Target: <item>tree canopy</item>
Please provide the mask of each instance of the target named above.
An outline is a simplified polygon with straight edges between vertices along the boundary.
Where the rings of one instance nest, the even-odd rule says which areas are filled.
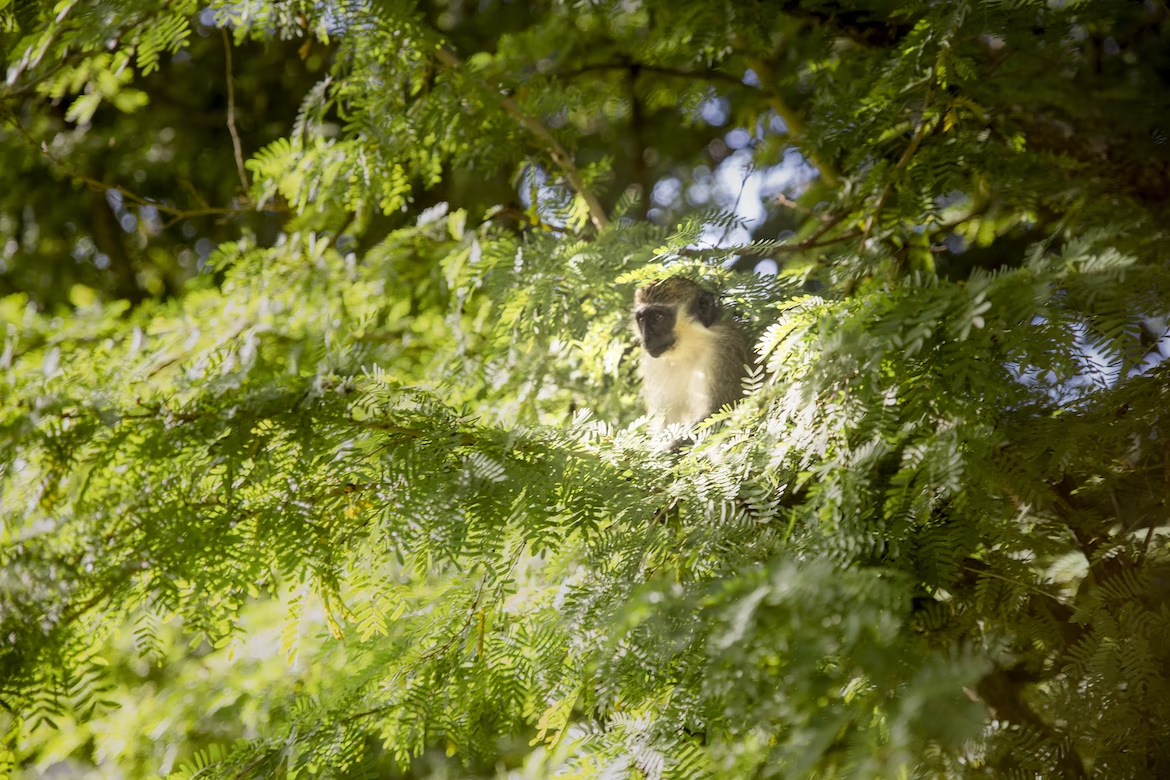
[[[1170,368],[1170,265],[1170,14],[1163,0],[781,0],[597,0],[593,2],[0,0],[0,333],[0,777],[800,778],[804,777],[1137,778],[1170,776]],[[700,424],[681,451],[663,450],[642,410],[628,310],[637,286],[679,273],[719,291],[756,346],[743,401]]]

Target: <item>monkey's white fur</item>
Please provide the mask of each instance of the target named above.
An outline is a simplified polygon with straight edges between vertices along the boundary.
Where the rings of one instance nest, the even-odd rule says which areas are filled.
[[[657,425],[662,427],[678,424],[692,425],[705,418],[711,411],[711,373],[715,366],[716,351],[720,337],[718,330],[720,323],[709,329],[680,311],[675,326],[675,342],[673,347],[655,359],[644,350],[641,357],[641,371],[648,408]]]

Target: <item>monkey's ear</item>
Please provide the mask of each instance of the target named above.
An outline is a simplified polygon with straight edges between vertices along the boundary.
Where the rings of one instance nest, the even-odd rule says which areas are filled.
[[[693,305],[692,316],[701,323],[705,327],[709,327],[716,322],[719,317],[719,305],[715,294],[706,290],[700,292]]]

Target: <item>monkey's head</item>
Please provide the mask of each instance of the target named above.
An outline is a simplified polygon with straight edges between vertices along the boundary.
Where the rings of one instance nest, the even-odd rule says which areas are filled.
[[[707,329],[720,318],[720,308],[716,295],[690,280],[682,277],[672,277],[638,289],[635,295],[634,316],[634,327],[645,349],[651,357],[657,358],[672,348],[676,341],[677,325],[682,317]]]

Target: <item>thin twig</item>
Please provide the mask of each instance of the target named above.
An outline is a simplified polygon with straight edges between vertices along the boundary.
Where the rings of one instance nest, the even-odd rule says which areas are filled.
[[[778,204],[815,218],[823,222],[828,222],[833,220],[833,216],[826,214],[819,214],[807,207],[789,198],[780,192],[774,199]]]
[[[444,434],[373,420],[359,420],[351,418],[345,418],[345,422],[357,427],[401,435],[411,439],[435,439],[454,440],[466,445],[471,445],[477,443],[477,438],[471,434],[454,431]]]
[[[822,225],[802,242],[802,244],[813,245],[830,230],[842,221],[848,216],[848,212],[843,211],[833,215],[826,215]]]
[[[226,27],[221,29],[225,52],[225,72],[228,102],[227,117],[227,125],[232,139],[237,170],[244,192],[248,192],[250,188],[243,159],[242,147],[235,123],[234,83],[232,69],[232,45]]]
[[[356,217],[356,212],[348,212],[342,224],[335,232],[329,242],[329,246],[337,251],[338,248],[338,242],[344,233],[354,221]]]
[[[936,75],[936,69],[932,69],[931,74],[926,84],[926,91],[924,96],[921,120],[914,136],[895,165],[895,170],[899,170],[905,167],[925,137],[929,123],[927,113],[930,107]],[[893,182],[888,182],[880,194],[864,229],[864,239],[868,239],[892,188]],[[938,123],[944,119],[940,116]]]
[[[820,248],[847,241],[860,237],[863,233],[859,230],[855,230],[820,241],[816,241],[811,238],[797,244],[781,246],[774,249],[772,253],[787,253],[804,251],[810,249]]]
[[[737,213],[741,202],[742,196],[751,177],[755,172],[755,166],[750,163],[745,166],[745,175],[733,206],[731,210],[733,214]],[[718,241],[714,246],[717,247],[726,239],[730,232],[734,222],[728,221],[723,232]]]
[[[38,86],[67,66],[72,64],[86,56],[86,51],[66,48],[61,55],[61,60],[45,72],[20,87],[15,86],[17,79],[26,72],[26,66],[22,65],[14,72],[9,72],[10,89],[0,94],[0,101],[31,94]],[[123,25],[115,37],[106,41],[107,47],[110,51],[118,50],[123,38],[128,32],[137,30],[146,25],[157,16],[166,4],[158,3],[156,8],[139,16]],[[68,27],[59,26],[44,43],[39,45],[40,54],[33,62],[26,64],[33,69],[37,67],[53,45],[58,42],[59,31]],[[56,21],[61,22],[69,11],[63,11]]]
[[[862,236],[862,231],[854,230],[821,240],[817,240],[823,233],[825,229],[819,229],[815,234],[800,242],[773,247],[768,253],[759,255],[765,258],[780,254],[798,253],[812,249],[817,249],[852,240]],[[692,257],[701,257],[716,254],[719,250],[711,249],[704,249],[694,250],[684,249],[677,251],[677,254]],[[733,247],[723,251],[734,251]]]
[[[630,124],[633,147],[632,160],[633,176],[640,195],[636,213],[638,219],[646,221],[652,202],[653,178],[646,160],[647,145],[645,135],[645,117],[643,102],[638,95],[638,83],[641,72],[640,68],[632,66],[628,71],[626,79],[631,103],[631,115]]]
[[[730,74],[712,70],[691,71],[663,66],[650,65],[638,62],[618,61],[619,62],[599,63],[584,66],[571,70],[556,72],[552,75],[558,78],[569,79],[592,72],[612,70],[627,70],[651,73],[691,80],[712,81],[734,84],[741,87],[749,88],[741,79]]]
[[[187,210],[180,210],[162,206],[154,202],[147,202],[140,205],[149,205],[164,213],[172,214],[172,219],[163,224],[163,229],[168,229],[180,222],[187,219],[196,217],[220,214],[225,215],[244,213],[253,210],[249,207],[237,208],[224,208],[214,207],[205,209]]]
[[[984,576],[1002,581],[1009,584],[1017,586],[1046,597],[1071,610],[1071,606],[1058,597],[1048,592],[1036,585],[1013,579],[985,569],[978,569],[964,565],[959,568],[965,571],[980,576]]]
[[[934,81],[933,73],[927,84],[923,107],[923,113],[921,121],[915,135],[899,160],[895,166],[895,170],[904,168],[918,148],[926,134],[929,123],[928,119],[926,115],[931,103]]]
[[[558,77],[568,79],[591,72],[610,70],[635,70],[680,78],[727,83],[746,88],[752,88],[741,79],[731,74],[713,70],[690,71],[664,66],[652,65],[636,62],[597,63],[553,74]],[[760,90],[767,94],[769,103],[788,127],[789,135],[795,140],[801,139],[805,133],[804,123],[800,116],[784,102],[776,92],[764,86],[772,78],[770,68],[760,59],[750,61],[750,66],[760,80]],[[840,175],[833,166],[822,159],[812,150],[802,150],[809,161],[819,169],[826,184],[836,186],[840,180]]]
[[[436,644],[411,662],[415,663],[433,660],[449,651],[460,638],[464,637],[467,630],[470,626],[480,608],[480,603],[484,593],[487,577],[486,572],[481,581],[475,596],[471,602],[467,612],[467,616],[462,625],[441,644]],[[343,722],[350,723],[381,714],[392,708],[392,704],[381,705],[347,716]],[[394,676],[396,677],[401,674],[401,670]]]
[[[251,206],[230,208],[216,207],[207,207],[190,210],[173,207],[147,198],[119,185],[110,185],[75,171],[66,163],[52,154],[46,142],[39,142],[30,135],[24,127],[17,123],[12,126],[28,143],[42,152],[52,165],[65,173],[69,178],[86,185],[92,190],[100,192],[114,191],[120,193],[124,200],[139,206],[152,207],[161,213],[170,215],[174,218],[164,225],[164,230],[182,220],[194,217],[212,215],[232,215],[252,211]]]
[[[998,58],[980,78],[983,79],[987,79],[993,74],[1015,53],[1015,49],[1008,49],[1002,56]]]
[[[546,144],[549,153],[553,160],[563,171],[571,187],[586,203],[591,221],[598,230],[604,230],[609,224],[609,220],[599,200],[586,186],[575,164],[572,156],[540,122],[524,113],[519,104],[509,96],[500,94],[495,90],[491,90],[505,111],[516,119],[528,131]],[[437,50],[437,57],[443,65],[454,70],[461,70],[463,62],[445,46],[440,46]],[[468,74],[469,79],[475,77]]]
[[[180,181],[181,186],[187,190],[201,208],[210,208],[210,205],[189,179],[184,178]]]
[[[0,95],[0,101],[23,97],[33,93],[39,85],[55,75],[65,67],[80,58],[80,52],[72,52],[40,76],[17,88],[9,89]]]

